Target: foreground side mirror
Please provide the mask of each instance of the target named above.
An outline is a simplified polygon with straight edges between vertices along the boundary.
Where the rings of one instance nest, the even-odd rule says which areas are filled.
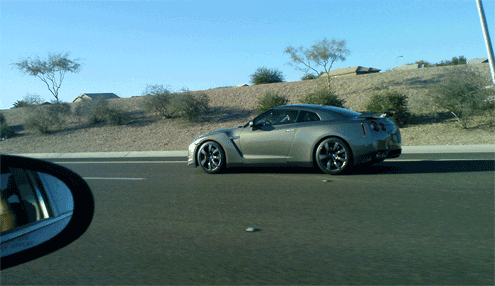
[[[1,260],[0,269],[6,269],[35,259],[53,252],[66,246],[80,237],[88,228],[93,218],[94,212],[94,201],[92,193],[86,182],[76,173],[66,168],[56,164],[36,159],[7,155],[0,155],[0,164],[1,174],[0,185],[1,189],[0,222],[0,254]]]

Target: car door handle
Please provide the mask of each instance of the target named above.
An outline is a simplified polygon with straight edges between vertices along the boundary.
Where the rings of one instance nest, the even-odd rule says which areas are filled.
[[[294,129],[286,129],[286,132],[290,132],[296,130]]]

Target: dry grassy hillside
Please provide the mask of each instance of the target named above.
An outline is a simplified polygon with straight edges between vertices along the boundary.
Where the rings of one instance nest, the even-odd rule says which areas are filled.
[[[287,96],[291,104],[298,103],[298,99],[326,82],[315,80],[242,87],[223,88],[204,91],[209,97],[212,113],[207,119],[197,124],[191,124],[178,119],[158,119],[154,116],[143,111],[141,105],[143,97],[112,99],[110,103],[129,112],[130,123],[123,126],[86,126],[73,117],[64,130],[45,135],[37,135],[23,129],[28,111],[24,108],[1,110],[9,125],[19,130],[18,136],[0,141],[0,152],[7,153],[131,151],[185,150],[192,139],[198,135],[221,128],[241,125],[252,117],[259,97],[263,96],[268,90]],[[363,110],[369,95],[373,90],[388,89],[397,90],[408,96],[410,112],[416,115],[416,123],[402,129],[404,145],[485,144],[495,142],[494,134],[492,126],[466,130],[461,130],[451,118],[435,118],[433,110],[425,101],[431,88],[441,80],[447,69],[469,67],[464,65],[460,66],[431,68],[403,71],[391,71],[367,75],[338,77],[332,80],[332,86],[338,95],[346,100],[347,108],[358,111]],[[488,64],[468,65],[483,77],[490,78]]]

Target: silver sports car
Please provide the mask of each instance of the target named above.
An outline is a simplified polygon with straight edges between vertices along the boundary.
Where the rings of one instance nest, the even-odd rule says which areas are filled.
[[[317,165],[324,173],[333,174],[338,174],[349,170],[351,166],[356,164],[380,162],[387,158],[399,157],[401,153],[401,138],[400,131],[394,122],[386,117],[391,115],[391,112],[377,113],[360,113],[345,109],[330,106],[301,104],[280,106],[268,110],[242,126],[227,129],[223,129],[199,136],[189,145],[188,165],[194,167],[200,166],[205,172],[212,174],[220,172],[225,167],[257,165],[282,165],[286,164],[311,167]]]

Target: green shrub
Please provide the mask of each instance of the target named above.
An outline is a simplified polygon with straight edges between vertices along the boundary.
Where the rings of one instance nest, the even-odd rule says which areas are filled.
[[[409,118],[410,116],[407,105],[408,100],[407,96],[396,91],[388,90],[373,92],[365,107],[366,110],[370,112],[395,111],[395,112],[392,118],[395,123],[400,127],[403,127]]]
[[[59,102],[61,103],[53,103],[50,105],[45,106],[47,110],[47,114],[52,120],[54,127],[61,128],[65,127],[68,118],[71,114],[72,113],[71,106],[69,103],[65,103]]]
[[[129,122],[128,118],[127,113],[120,109],[115,108],[111,108],[107,110],[107,122],[114,125],[124,125],[128,123]]]
[[[169,112],[175,116],[183,117],[187,120],[192,122],[197,120],[209,112],[209,99],[207,95],[203,93],[196,95],[189,91],[185,91],[177,94],[174,94],[172,98]]]
[[[71,112],[71,106],[67,103],[55,103],[51,104],[42,105],[38,104],[29,106],[28,113],[28,117],[26,121],[26,128],[44,134],[64,127]]]
[[[289,101],[287,97],[281,96],[277,93],[273,92],[266,92],[264,96],[258,99],[258,104],[256,110],[256,114],[260,114],[269,109],[277,106],[286,105]]]
[[[15,135],[15,131],[12,127],[8,126],[8,124],[4,122],[3,122],[1,123],[0,124],[0,138],[9,138],[14,136]]]
[[[74,110],[74,114],[81,119],[85,121],[89,124],[107,123],[117,125],[122,125],[127,124],[128,120],[127,113],[120,109],[119,108],[111,107],[107,99],[101,97],[96,99],[88,100],[83,100],[78,102]]]
[[[435,64],[435,66],[443,66],[456,65],[465,64],[467,63],[467,59],[463,56],[458,56],[460,57],[453,57],[452,60],[446,60],[442,61],[439,63]]]
[[[174,117],[174,113],[170,110],[170,106],[173,96],[173,94],[166,88],[161,85],[148,85],[146,89],[143,93],[144,98],[143,105],[144,109],[150,112],[153,112],[164,117]]]
[[[317,77],[312,74],[307,74],[300,79],[302,80],[308,80],[317,79],[315,78]]]
[[[15,134],[15,130],[7,124],[5,117],[1,112],[0,115],[0,138],[6,138],[13,137]]]
[[[74,115],[85,121],[89,124],[96,124],[100,123],[105,122],[107,118],[106,115],[107,111],[109,108],[107,99],[102,98],[96,98],[91,100],[87,99],[79,101],[75,107],[74,111]]]
[[[284,81],[284,77],[281,71],[280,71],[276,69],[269,69],[265,67],[261,67],[257,69],[255,73],[250,76],[251,77],[251,81],[254,85],[272,83],[282,82]]]
[[[433,88],[429,99],[431,104],[436,107],[450,112],[457,120],[463,128],[467,128],[471,120],[478,115],[482,115],[493,110],[490,105],[490,97],[495,95],[493,88],[484,88],[491,83],[486,79],[484,79],[473,71],[463,68],[453,68],[445,74],[444,80]]]
[[[30,105],[27,101],[23,100],[18,100],[13,104],[13,108],[17,108],[26,107],[30,106]]]
[[[307,94],[307,95],[298,101],[303,104],[308,104],[325,105],[339,107],[344,108],[345,100],[340,98],[336,95],[327,87],[322,87],[312,92]]]

